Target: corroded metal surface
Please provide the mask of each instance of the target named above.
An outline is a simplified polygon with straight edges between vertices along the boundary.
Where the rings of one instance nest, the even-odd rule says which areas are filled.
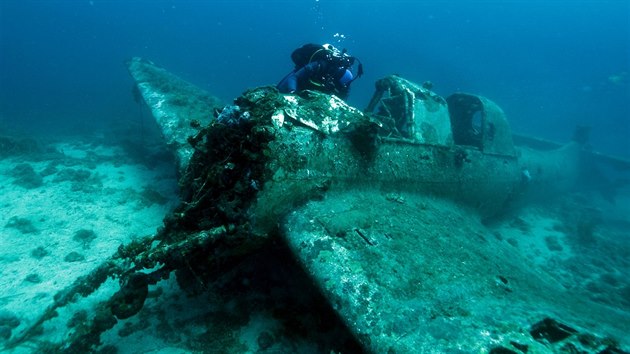
[[[127,62],[128,69],[141,95],[161,129],[166,143],[175,152],[180,172],[184,171],[193,152],[192,148],[186,140],[197,132],[193,125],[197,122],[209,121],[214,111],[224,106],[219,99],[183,80],[151,62],[140,58],[134,57]]]

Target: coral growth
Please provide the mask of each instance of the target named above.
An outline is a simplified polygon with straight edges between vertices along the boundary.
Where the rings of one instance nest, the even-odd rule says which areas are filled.
[[[23,187],[23,188],[32,189],[40,187],[43,183],[43,179],[42,176],[35,172],[33,168],[30,164],[26,163],[21,163],[14,167],[10,174],[14,179],[13,184]]]

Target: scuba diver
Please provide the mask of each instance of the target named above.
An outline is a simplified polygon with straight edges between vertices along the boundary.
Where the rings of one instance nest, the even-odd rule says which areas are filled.
[[[315,90],[329,94],[334,94],[343,99],[345,99],[348,95],[351,83],[363,74],[363,69],[362,65],[358,59],[347,54],[346,49],[340,50],[329,44],[320,45],[318,44],[306,44],[292,52],[291,58],[295,64],[295,68],[286,76],[281,80],[277,87],[281,93],[293,93],[305,90]],[[356,77],[352,71],[352,67],[356,61],[359,62]]]

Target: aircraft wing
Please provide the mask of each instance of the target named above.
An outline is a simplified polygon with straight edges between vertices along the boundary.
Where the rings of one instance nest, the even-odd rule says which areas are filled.
[[[178,163],[178,171],[184,171],[193,153],[193,148],[187,141],[189,137],[197,134],[198,130],[193,127],[195,121],[205,125],[213,116],[214,109],[219,109],[225,105],[217,98],[149,61],[135,56],[127,62],[128,69],[135,82],[136,87],[162,131],[166,143],[175,153]]]
[[[629,323],[626,314],[612,322],[610,310],[599,311],[591,302],[587,306],[545,273],[535,269],[515,248],[498,238],[480,222],[475,213],[462,206],[446,200],[412,193],[389,194],[373,188],[328,194],[323,200],[309,202],[291,214],[285,224],[284,236],[289,247],[335,310],[364,347],[375,353],[473,352],[483,352],[488,348],[501,347],[515,350],[514,342],[535,352],[546,352],[549,348],[536,340],[528,328],[550,316],[575,326],[597,323]]]

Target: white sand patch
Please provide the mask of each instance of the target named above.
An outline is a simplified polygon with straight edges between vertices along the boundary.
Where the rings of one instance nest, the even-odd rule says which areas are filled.
[[[557,218],[533,206],[521,210],[515,219],[507,220],[497,229],[506,241],[514,244],[525,257],[531,260],[534,264],[542,266],[562,260],[566,260],[574,255],[571,249],[566,243],[566,235],[557,228],[561,223]]]

